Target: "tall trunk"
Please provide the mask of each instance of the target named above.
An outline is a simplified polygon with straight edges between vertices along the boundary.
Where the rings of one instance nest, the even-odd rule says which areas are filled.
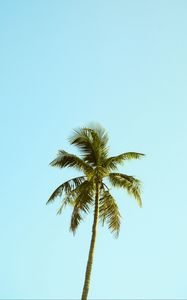
[[[93,261],[94,252],[95,246],[97,229],[99,214],[99,186],[97,183],[96,191],[95,202],[94,219],[92,229],[92,236],[90,246],[89,253],[86,270],[84,283],[81,300],[87,300],[88,292],[89,290],[91,273]]]

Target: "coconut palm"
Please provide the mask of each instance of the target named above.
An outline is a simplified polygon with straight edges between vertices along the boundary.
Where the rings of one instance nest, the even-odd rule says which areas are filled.
[[[91,128],[82,128],[74,131],[69,140],[70,144],[77,146],[81,153],[80,157],[62,150],[59,151],[57,157],[49,165],[60,168],[71,167],[81,171],[82,176],[73,178],[61,184],[52,194],[46,204],[53,202],[57,196],[64,196],[61,205],[57,213],[60,214],[66,205],[72,205],[72,212],[70,226],[70,230],[75,234],[78,226],[85,216],[93,206],[93,220],[91,240],[82,294],[82,300],[86,300],[88,295],[96,238],[97,230],[99,219],[104,226],[105,222],[111,231],[117,238],[120,228],[120,214],[118,206],[107,185],[109,181],[111,186],[124,189],[135,198],[139,206],[142,206],[140,191],[140,181],[132,176],[118,172],[118,165],[122,164],[125,160],[138,159],[145,154],[133,152],[128,152],[115,156],[109,157],[108,139],[108,135],[105,129],[100,126],[91,126]]]

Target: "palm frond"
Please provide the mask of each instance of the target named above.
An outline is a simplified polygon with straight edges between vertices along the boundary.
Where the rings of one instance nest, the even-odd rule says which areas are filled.
[[[115,156],[107,158],[104,164],[105,167],[109,170],[115,170],[119,164],[123,163],[126,160],[136,159],[140,159],[140,158],[145,155],[141,153],[131,152],[125,152],[127,153],[123,153],[117,156]]]
[[[58,216],[59,215],[63,212],[62,211],[68,204],[73,205],[74,204],[73,197],[72,199],[71,195],[66,195],[65,198],[61,203],[61,205],[57,211]]]
[[[103,226],[106,222],[108,225],[108,226],[112,233],[114,233],[116,237],[119,235],[120,227],[120,221],[121,215],[120,215],[118,207],[115,200],[112,196],[109,191],[104,191],[99,203],[99,213],[100,221],[101,219]]]
[[[75,234],[78,227],[80,223],[83,219],[82,215],[81,217],[81,212],[79,208],[78,207],[74,207],[71,218],[70,229],[71,232],[72,230],[73,234]]]
[[[110,173],[109,175],[109,179],[111,183],[114,187],[118,187],[123,188],[130,194],[128,195],[134,196],[139,206],[142,207],[141,194],[141,181],[137,179],[132,176],[129,176],[125,174],[117,173]]]
[[[90,205],[92,200],[91,196],[92,192],[92,188],[91,185],[92,183],[86,180],[83,182],[74,189],[67,193],[65,198],[62,202],[61,206],[57,212],[57,214],[61,214],[63,208],[68,204],[72,205],[74,207],[78,204],[79,209],[86,213],[89,211],[89,205]]]
[[[96,166],[103,159],[107,157],[108,149],[107,144],[108,140],[108,136],[106,132],[103,128],[98,126],[99,127],[91,128],[86,128],[86,127],[76,130],[74,130],[74,134],[70,137],[70,143],[75,145],[81,150],[83,157],[84,161],[88,163],[92,166]]]
[[[87,164],[87,163],[77,156],[73,154],[71,154],[63,150],[59,150],[57,157],[57,158],[53,160],[50,164],[52,166],[61,168],[68,167],[73,167],[79,170],[80,171],[84,172],[84,173],[89,175],[91,174],[93,170],[92,167]]]
[[[53,201],[54,201],[56,197],[61,196],[64,191],[67,195],[68,194],[80,185],[86,180],[84,175],[80,177],[76,177],[69,180],[63,183],[58,187],[57,187],[48,200],[46,204],[48,204]]]
[[[94,196],[94,190],[93,183],[90,181],[86,181],[82,183],[80,187],[78,187],[77,196],[77,197],[74,201],[74,208],[72,214],[70,228],[71,231],[75,234],[77,228],[82,219],[83,219],[82,214],[83,213],[87,214],[89,212],[91,204],[92,206],[94,202],[93,198]]]

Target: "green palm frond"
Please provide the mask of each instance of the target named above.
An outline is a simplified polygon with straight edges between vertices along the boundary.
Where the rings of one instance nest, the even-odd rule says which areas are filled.
[[[95,166],[99,164],[101,160],[107,157],[108,149],[107,143],[108,141],[108,136],[105,130],[99,126],[94,129],[90,128],[83,128],[76,130],[74,130],[74,134],[70,137],[70,143],[75,145],[81,150],[83,157],[84,161],[88,163],[93,166]]]
[[[142,207],[141,194],[141,181],[137,179],[132,176],[129,176],[125,174],[117,173],[110,173],[109,175],[109,179],[111,183],[114,187],[118,187],[123,188],[130,194],[128,195],[134,196],[139,206]]]
[[[119,164],[123,163],[126,160],[136,159],[140,159],[140,158],[145,155],[141,153],[131,152],[125,152],[127,153],[123,153],[117,156],[115,156],[107,158],[104,164],[105,167],[109,170],[115,170]]]
[[[89,203],[90,205],[92,199],[89,200],[89,202],[88,204],[88,199],[85,199],[86,195],[88,198],[91,194],[92,193],[91,182],[84,180],[83,182],[78,185],[73,189],[68,192],[66,192],[66,195],[64,199],[61,204],[60,208],[58,209],[57,214],[61,214],[63,208],[68,204],[72,205],[73,207],[76,206],[77,203],[79,203],[79,207],[82,211],[87,212],[89,211]]]
[[[72,231],[74,235],[76,233],[76,229],[77,229],[80,223],[83,219],[82,215],[81,217],[81,212],[79,208],[78,207],[74,207],[74,209],[72,213],[70,227],[70,231]]]
[[[72,199],[71,195],[66,195],[64,199],[61,203],[61,205],[59,209],[58,208],[57,213],[59,216],[62,212],[62,211],[68,204],[73,206],[74,202],[73,197]]]
[[[105,146],[108,150],[108,134],[105,128],[104,128],[98,124],[93,124],[90,128],[86,127],[85,129],[91,133],[95,140],[99,143],[101,147],[105,148]]]
[[[79,170],[80,171],[84,172],[84,173],[89,175],[91,174],[93,170],[91,166],[90,166],[84,161],[80,158],[73,154],[71,154],[63,150],[60,150],[58,153],[57,158],[53,160],[50,164],[52,166],[61,168],[68,167],[73,167]]]
[[[82,177],[76,177],[65,182],[58,187],[57,187],[48,200],[46,204],[48,204],[53,201],[54,201],[56,197],[61,196],[64,191],[65,194],[69,194],[71,192],[85,181],[85,176],[80,176]]]
[[[120,227],[120,221],[121,215],[120,215],[118,207],[115,200],[109,192],[110,191],[104,191],[99,203],[99,215],[100,219],[102,222],[102,224],[107,223],[109,228],[110,229],[112,233],[114,233],[116,237],[119,235]]]
[[[74,201],[74,208],[72,214],[71,220],[70,229],[74,234],[81,220],[83,219],[82,214],[83,213],[87,214],[89,212],[90,208],[90,206],[92,206],[94,202],[94,190],[93,183],[89,181],[86,181],[82,183],[80,187],[78,187],[77,196],[77,197]]]

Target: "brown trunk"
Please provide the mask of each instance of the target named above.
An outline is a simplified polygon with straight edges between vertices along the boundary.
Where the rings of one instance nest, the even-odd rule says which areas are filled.
[[[97,186],[96,193],[95,202],[94,219],[92,229],[92,236],[90,246],[89,253],[86,270],[85,277],[81,300],[87,300],[88,292],[89,290],[91,273],[93,261],[94,252],[95,246],[97,229],[99,214],[99,186]]]

